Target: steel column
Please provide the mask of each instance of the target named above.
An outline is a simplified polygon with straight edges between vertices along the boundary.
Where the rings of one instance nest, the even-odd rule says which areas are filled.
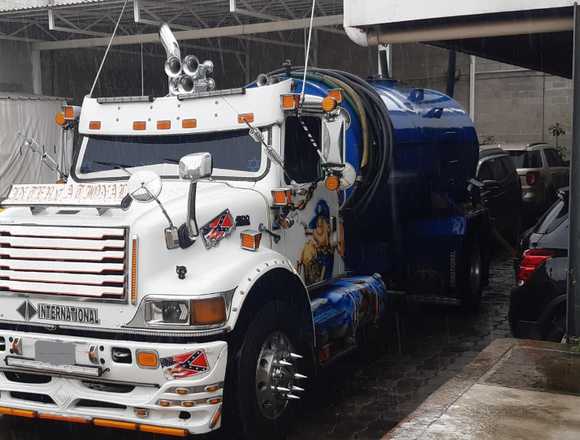
[[[580,11],[578,3],[574,3],[574,35],[573,64],[573,140],[571,152],[571,174],[570,197],[570,234],[567,315],[567,333],[569,342],[578,342],[580,335],[580,248]]]

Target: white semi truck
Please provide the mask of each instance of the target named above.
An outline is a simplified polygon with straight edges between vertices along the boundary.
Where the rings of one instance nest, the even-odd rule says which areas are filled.
[[[282,438],[311,377],[361,344],[385,316],[387,287],[423,295],[427,286],[439,286],[431,293],[470,308],[477,307],[486,275],[486,214],[477,199],[477,185],[471,182],[477,162],[477,139],[471,121],[453,100],[437,92],[400,87],[392,81],[366,82],[344,72],[286,67],[245,88],[216,91],[210,75],[214,66],[190,56],[183,59],[169,28],[164,25],[160,36],[168,52],[169,95],[162,97],[86,97],[81,108],[66,106],[59,120],[77,124],[83,140],[65,185],[14,185],[2,205],[6,210],[0,217],[0,414],[60,421],[183,437],[218,430],[225,423],[250,440]]]

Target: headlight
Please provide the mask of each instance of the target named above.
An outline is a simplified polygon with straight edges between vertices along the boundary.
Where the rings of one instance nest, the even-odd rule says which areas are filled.
[[[158,300],[146,302],[145,313],[145,322],[150,325],[161,324],[169,324],[188,325],[190,321],[190,312],[189,301],[168,301]]]
[[[158,296],[148,296],[144,298],[131,322],[126,325],[130,328],[151,328],[176,329],[184,330],[188,329],[201,331],[209,329],[216,329],[222,327],[228,320],[233,295],[233,291],[205,296],[181,298]]]

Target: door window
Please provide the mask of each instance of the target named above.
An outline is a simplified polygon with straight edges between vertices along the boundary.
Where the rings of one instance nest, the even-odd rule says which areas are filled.
[[[291,116],[286,119],[285,138],[285,167],[289,176],[298,183],[308,183],[317,182],[322,177],[320,158],[318,152],[309,137],[309,133],[319,147],[321,146],[322,120],[316,117],[301,117]],[[286,184],[291,183],[289,177],[286,176]],[[307,129],[306,131],[302,125],[300,119],[306,125]]]
[[[483,162],[480,168],[478,178],[481,181],[492,180],[500,182],[506,179],[509,174],[508,170],[502,162],[501,158],[494,158]]]
[[[554,149],[546,149],[544,151],[547,161],[549,167],[560,167],[564,166],[562,159],[558,152]]]
[[[541,155],[539,151],[510,151],[509,153],[517,169],[534,168],[542,168],[542,160]]]

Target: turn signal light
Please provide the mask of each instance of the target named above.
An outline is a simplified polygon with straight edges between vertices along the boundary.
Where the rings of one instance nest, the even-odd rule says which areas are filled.
[[[322,108],[325,113],[329,113],[335,110],[338,106],[338,102],[335,98],[331,96],[328,96],[322,100]]]
[[[254,113],[248,113],[244,114],[240,114],[238,117],[238,123],[242,124],[245,123],[252,123],[255,121],[255,117]]]
[[[137,351],[137,356],[136,354],[137,362],[138,366],[142,368],[153,369],[158,368],[159,362],[159,357],[156,351],[150,350],[144,350],[142,351]]]
[[[138,278],[137,278],[138,246],[138,239],[135,235],[132,239],[131,265],[131,272],[130,283],[131,281],[130,290],[131,302],[133,305],[137,303],[138,289],[137,282]]]
[[[241,241],[241,245],[242,249],[255,252],[259,249],[262,236],[262,233],[252,230],[247,230],[240,233]]]
[[[37,414],[33,411],[16,409],[4,407],[0,407],[0,414],[3,415],[8,415],[21,417],[28,418],[35,418]]]
[[[210,325],[221,324],[227,320],[226,313],[226,307],[224,297],[215,297],[213,298],[194,300],[191,303],[191,315],[192,325]]]
[[[89,129],[92,130],[100,130],[102,125],[101,122],[102,121],[90,121],[89,125]]]
[[[286,207],[292,205],[292,190],[288,188],[282,188],[278,189],[271,190],[273,201],[273,205],[277,207]]]
[[[71,423],[84,424],[90,424],[90,419],[80,417],[64,416],[57,415],[53,414],[47,414],[40,413],[37,418],[43,420],[58,421]]]
[[[325,181],[325,185],[328,190],[332,192],[337,191],[340,187],[340,180],[339,176],[333,175],[331,175],[327,177]]]
[[[282,95],[281,99],[282,103],[282,109],[285,111],[290,111],[295,110],[299,107],[300,99],[300,95],[296,94],[291,94],[287,95]]]
[[[146,130],[146,125],[147,125],[145,121],[134,121],[133,125],[133,129],[136,131],[142,131]]]

